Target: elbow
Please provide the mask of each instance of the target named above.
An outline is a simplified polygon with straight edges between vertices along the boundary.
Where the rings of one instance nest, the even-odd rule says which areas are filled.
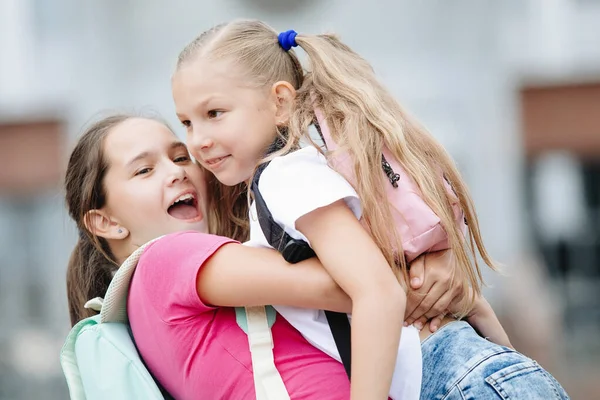
[[[387,287],[384,294],[395,311],[400,310],[403,314],[405,310],[406,304],[407,299],[406,294],[402,286],[395,281],[394,280],[388,289]]]

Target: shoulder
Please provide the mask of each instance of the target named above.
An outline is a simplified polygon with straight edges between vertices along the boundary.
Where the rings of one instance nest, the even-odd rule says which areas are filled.
[[[196,256],[204,254],[209,256],[221,246],[227,243],[235,242],[234,240],[224,237],[196,231],[182,231],[180,232],[172,233],[164,236],[148,245],[141,257],[140,262],[146,263],[155,261],[168,260],[172,263],[178,261],[182,261],[186,258],[192,255]]]
[[[270,188],[274,186],[278,188],[299,187],[313,183],[318,179],[319,183],[332,179],[336,180],[345,179],[329,166],[327,158],[314,146],[310,145],[272,160],[262,173],[259,184],[261,190]]]
[[[140,258],[135,275],[147,285],[154,288],[164,287],[165,292],[179,284],[192,284],[195,289],[196,276],[199,270],[212,255],[222,246],[228,243],[235,243],[233,239],[194,231],[184,231],[166,235],[152,243],[146,248]]]
[[[327,158],[316,148],[311,145],[272,160],[262,173],[258,184],[260,192],[275,221],[289,228],[294,228],[296,219],[312,211],[343,199],[359,219],[362,213],[357,193],[348,181],[328,164]]]
[[[282,168],[294,168],[297,164],[310,165],[312,164],[317,165],[327,165],[327,158],[314,146],[310,145],[300,149],[278,157],[274,158],[266,169],[266,170],[271,169],[270,170]]]
[[[199,298],[196,285],[198,273],[207,260],[224,244],[236,242],[228,238],[194,231],[184,231],[166,235],[148,245],[141,256],[131,283],[128,304],[130,310],[138,312],[151,308],[163,321],[170,323],[185,318],[190,314],[210,310]]]

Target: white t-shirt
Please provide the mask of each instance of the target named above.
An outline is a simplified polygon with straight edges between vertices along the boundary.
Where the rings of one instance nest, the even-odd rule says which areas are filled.
[[[280,224],[291,237],[309,242],[305,236],[295,229],[295,223],[302,216],[318,208],[326,206],[343,199],[359,220],[362,212],[359,198],[352,186],[338,173],[329,166],[325,157],[313,146],[308,146],[292,153],[273,159],[263,172],[259,182],[259,190],[275,221]],[[422,375],[422,357],[418,332],[414,326],[403,328],[389,397],[395,400],[406,400],[419,399]],[[274,305],[275,309],[313,345],[332,357],[341,362],[339,355],[324,312],[320,310],[314,310]],[[250,241],[244,244],[254,247],[270,247],[257,220],[256,205],[252,204],[250,212]]]

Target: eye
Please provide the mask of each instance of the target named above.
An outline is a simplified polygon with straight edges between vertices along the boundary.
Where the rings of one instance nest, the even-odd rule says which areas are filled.
[[[190,157],[187,155],[182,155],[172,160],[176,163],[182,163],[190,161]]]
[[[217,118],[223,114],[221,113],[225,112],[221,110],[209,110],[207,113],[207,115],[209,119],[213,119]]]
[[[142,169],[141,169],[136,172],[134,176],[144,175],[149,173],[150,171],[151,173],[151,168],[147,167]]]
[[[188,120],[185,120],[181,121],[181,123],[184,127],[188,128],[191,127],[191,122]]]

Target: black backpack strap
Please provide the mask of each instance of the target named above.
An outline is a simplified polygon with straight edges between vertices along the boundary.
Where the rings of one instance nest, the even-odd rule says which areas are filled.
[[[331,331],[344,368],[349,379],[351,378],[351,328],[347,314],[325,310],[327,321]]]
[[[257,211],[257,217],[262,230],[268,243],[282,254],[285,260],[290,263],[296,263],[315,256],[315,253],[305,241],[292,238],[279,224],[274,221],[273,217],[264,200],[259,190],[258,183],[261,175],[270,162],[266,162],[259,166],[253,178],[251,189],[254,197]]]
[[[258,185],[260,177],[270,162],[267,162],[260,165],[256,171],[252,181],[251,188],[254,198],[256,207],[258,220],[264,235],[267,241],[271,246],[279,251],[287,262],[294,264],[299,262],[316,256],[315,252],[305,241],[292,238],[278,223],[276,223],[261,194]],[[351,329],[347,314],[325,310],[325,314],[338,351],[348,377],[349,379],[351,375]]]

